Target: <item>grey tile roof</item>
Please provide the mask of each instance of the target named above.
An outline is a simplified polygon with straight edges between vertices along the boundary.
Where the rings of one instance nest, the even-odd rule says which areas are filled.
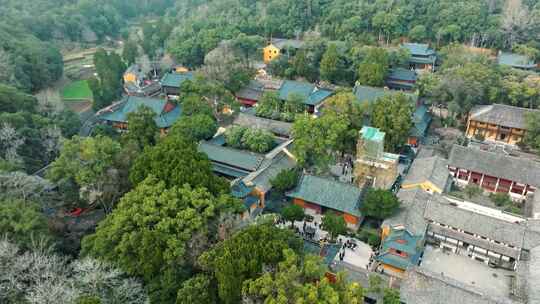
[[[302,47],[303,47],[304,43],[303,41],[296,39],[272,38],[271,43],[278,48],[281,49],[288,47],[298,49]]]
[[[500,153],[485,151],[474,148],[469,148],[457,145],[454,145],[450,153],[448,164],[453,167],[474,171],[496,177],[510,180],[524,184],[540,187],[540,164],[531,160],[510,156]]]
[[[365,86],[360,85],[356,84],[353,91],[356,97],[356,101],[360,104],[371,104],[375,102],[380,98],[385,96],[390,95],[401,93],[411,98],[413,104],[417,104],[416,103],[418,99],[418,95],[414,93],[408,93],[401,91],[375,87]]]
[[[530,109],[499,104],[493,104],[491,105],[483,105],[474,107],[470,113],[470,118],[473,120],[512,128],[527,129],[526,117],[527,113],[536,113],[540,112],[539,110]]]
[[[266,192],[272,188],[271,181],[274,178],[283,170],[287,169],[291,169],[296,166],[296,162],[283,152],[280,152],[278,155],[266,164],[263,164],[259,170],[247,176],[244,180],[253,185],[257,187],[260,191]]]
[[[239,113],[233,124],[241,126],[250,127],[260,128],[271,132],[277,135],[289,137],[292,128],[292,124],[290,123],[268,119],[259,117],[245,113]]]
[[[254,80],[253,80],[249,82],[249,84],[240,89],[235,95],[238,98],[253,100],[257,101],[262,97],[264,90],[264,84]]]
[[[401,203],[400,210],[393,216],[387,219],[383,222],[383,226],[389,226],[391,227],[404,225],[407,230],[416,235],[425,233],[427,226],[427,222],[423,216],[426,206],[430,200],[437,199],[437,196],[429,194],[418,188],[414,189],[402,189],[398,192],[397,196]]]
[[[421,158],[416,158],[413,162],[408,173],[403,182],[402,185],[416,184],[421,183],[428,181],[430,182],[444,191],[449,182],[450,174],[447,167],[447,160],[437,156],[431,156],[433,157]]]
[[[514,223],[477,213],[454,206],[442,200],[434,200],[427,204],[424,214],[424,218],[453,227],[461,229],[467,232],[472,233],[518,247],[522,247],[523,245],[525,232],[527,227],[525,223]]]
[[[401,301],[410,304],[504,304],[521,303],[513,301],[508,298],[494,297],[484,293],[475,287],[464,284],[458,281],[445,276],[417,267],[413,267],[408,269],[400,287]]]
[[[304,175],[299,182],[297,187],[286,195],[289,197],[301,199],[305,201],[317,204],[321,206],[348,213],[352,215],[359,216],[361,215],[359,210],[362,193],[361,189],[355,185],[343,183],[331,179],[310,175]]]
[[[209,159],[214,162],[226,165],[232,167],[238,168],[249,171],[254,171],[258,169],[264,160],[264,155],[259,154],[216,145],[202,141],[199,145],[199,151],[206,153]]]

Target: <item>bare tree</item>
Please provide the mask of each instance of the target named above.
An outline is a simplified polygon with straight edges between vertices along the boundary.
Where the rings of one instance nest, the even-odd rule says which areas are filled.
[[[58,91],[50,88],[47,88],[34,95],[38,101],[38,110],[43,113],[58,113],[62,111],[65,107]]]
[[[16,163],[21,163],[22,160],[17,151],[20,146],[24,143],[24,138],[18,134],[18,132],[8,123],[3,123],[0,129],[0,157],[9,162]]]
[[[506,45],[512,48],[518,37],[521,33],[527,30],[530,25],[531,19],[529,14],[527,10],[523,5],[521,0],[507,0],[504,8],[503,13],[501,24],[501,30],[505,33],[506,37]]]

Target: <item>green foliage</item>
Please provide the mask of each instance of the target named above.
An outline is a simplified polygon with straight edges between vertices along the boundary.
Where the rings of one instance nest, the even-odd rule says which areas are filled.
[[[123,135],[123,139],[127,141],[132,141],[137,143],[138,147],[142,150],[147,146],[152,146],[156,144],[158,134],[159,130],[154,119],[156,115],[154,111],[150,108],[146,106],[141,106],[135,112],[129,113],[127,117],[128,123],[128,132]]]
[[[386,304],[400,304],[400,295],[399,290],[394,289],[390,288],[385,288],[383,291],[383,303]]]
[[[338,274],[336,284],[332,284],[324,277],[325,269],[318,256],[306,256],[302,259],[291,250],[286,249],[283,253],[285,259],[278,264],[277,270],[273,272],[267,272],[257,279],[249,280],[245,282],[242,291],[243,295],[249,299],[261,299],[266,303],[310,303],[312,302],[330,304],[328,303],[342,303],[359,304],[363,303],[364,294],[363,289],[358,283],[349,283],[343,273]]]
[[[245,280],[258,278],[262,270],[264,265],[276,265],[285,258],[283,250],[290,248],[296,252],[300,252],[302,245],[302,241],[292,232],[288,230],[283,230],[270,225],[254,225],[246,228],[237,233],[232,237],[224,241],[202,255],[199,259],[200,263],[205,270],[211,272],[216,278],[218,285],[218,293],[220,301],[227,304],[237,304],[240,300],[242,287]]]
[[[250,128],[239,126],[233,126],[228,129],[225,134],[225,139],[228,146],[241,149],[247,149],[253,152],[261,153],[265,153],[269,151],[274,148],[276,144],[273,135],[268,131],[262,129],[254,128]]]
[[[52,181],[56,183],[63,184],[74,182],[78,185],[81,191],[81,195],[86,197],[89,203],[100,203],[107,211],[126,187],[120,175],[120,171],[127,170],[126,166],[121,160],[121,147],[118,143],[107,137],[98,136],[94,137],[82,138],[76,135],[70,140],[65,141],[59,157],[52,163],[50,168],[47,173],[47,177]]]
[[[167,136],[186,136],[192,139],[197,142],[201,140],[207,140],[213,137],[216,133],[218,128],[218,124],[213,117],[205,114],[198,114],[190,116],[182,116],[172,127]]]
[[[497,206],[501,207],[503,206],[507,206],[512,204],[512,200],[511,199],[507,193],[494,193],[490,194],[490,196],[491,201]]]
[[[207,188],[211,193],[216,195],[222,193],[228,192],[229,187],[227,181],[221,178],[216,176],[212,173],[211,164],[206,155],[198,151],[196,145],[191,139],[184,136],[167,136],[155,146],[148,148],[140,155],[136,159],[130,171],[129,179],[135,186],[151,175],[166,183],[167,187],[179,186],[187,184],[193,187],[197,187],[201,186]]]
[[[93,109],[98,110],[111,104],[111,102],[120,97],[122,93],[121,80],[126,67],[120,56],[113,52],[109,53],[103,49],[98,49],[94,54],[94,63],[98,77],[97,79],[90,79],[88,83],[93,94],[94,98]]]
[[[294,221],[299,221],[303,219],[304,217],[304,212],[303,208],[295,204],[290,204],[282,209],[281,214],[286,221],[290,221],[293,225]]]
[[[327,212],[324,216],[322,222],[322,227],[325,231],[329,232],[331,239],[333,239],[338,236],[338,235],[343,234],[347,231],[347,225],[343,217],[343,216],[336,214],[332,212]]]
[[[193,259],[201,253],[199,248],[204,248],[216,235],[215,224],[222,213],[238,211],[241,204],[227,195],[215,197],[204,188],[192,188],[188,185],[167,187],[166,183],[150,176],[133,190],[124,196],[113,213],[100,223],[95,234],[85,237],[82,243],[82,251],[84,255],[91,255],[103,260],[115,263],[129,274],[142,277],[148,286],[153,300],[162,303],[174,301],[182,280],[187,278]]]
[[[400,202],[393,192],[388,190],[376,189],[369,189],[365,195],[364,199],[361,206],[361,212],[366,216],[372,217],[381,220],[385,219],[391,216],[397,212],[400,206]]]
[[[35,97],[31,95],[22,92],[13,87],[2,84],[0,84],[0,112],[6,112],[13,113],[21,111],[24,112],[35,112],[37,105],[37,101]]]
[[[273,92],[266,92],[262,95],[261,99],[257,104],[256,111],[256,115],[261,117],[273,119],[279,119],[281,114],[282,102],[278,97],[277,93]]]
[[[375,248],[377,248],[380,244],[381,240],[379,231],[375,229],[366,228],[362,228],[362,229],[358,231],[357,237],[362,241],[367,243],[371,246]]]
[[[527,128],[528,131],[525,134],[524,143],[528,146],[536,150],[540,156],[540,113],[535,113],[533,114],[529,114],[526,116]]]
[[[401,93],[390,95],[382,97],[374,104],[371,116],[371,122],[374,128],[375,127],[386,133],[385,140],[385,150],[391,152],[395,152],[407,142],[409,133],[413,125],[412,122],[412,115],[413,105],[409,97]]]
[[[39,205],[33,202],[14,199],[5,199],[0,201],[0,235],[8,237],[14,243],[26,249],[30,248],[33,242],[37,242],[41,240],[50,241],[51,237],[49,231],[46,217],[40,212]]]
[[[101,304],[101,300],[97,297],[91,296],[81,296],[76,300],[76,304]]]
[[[78,100],[85,99],[92,100],[92,92],[86,80],[80,80],[71,83],[66,86],[62,89],[62,98],[66,100],[73,99]]]
[[[465,193],[469,199],[473,198],[483,193],[483,191],[478,185],[471,183],[467,185],[464,190]]]
[[[338,52],[336,44],[330,44],[327,49],[322,58],[320,65],[320,73],[321,79],[334,83],[338,80],[342,71],[344,67]]]
[[[138,46],[136,42],[132,40],[127,40],[126,42],[125,40],[123,47],[122,56],[123,60],[127,63],[128,66],[134,64],[136,60],[136,59],[139,55]]]
[[[294,169],[284,169],[279,172],[270,182],[274,190],[279,192],[279,193],[283,194],[287,191],[292,190],[297,184],[300,176],[297,169],[293,168]]]
[[[273,134],[268,131],[262,129],[252,128],[248,128],[245,132],[242,138],[242,142],[244,147],[251,151],[259,153],[265,153],[273,149],[276,145]]]
[[[352,132],[349,128],[348,121],[337,115],[325,115],[316,119],[307,115],[299,117],[294,123],[292,130],[292,135],[295,139],[295,144],[293,148],[294,153],[300,166],[305,167],[313,165],[323,168],[327,166],[333,156],[331,152],[339,151],[343,151],[348,144],[347,141],[351,139]]]
[[[358,71],[358,80],[360,84],[370,86],[383,86],[384,82],[389,70],[389,56],[387,51],[383,48],[374,47],[368,49],[367,53],[362,61],[359,66]]]
[[[349,134],[350,138],[344,142],[343,149],[350,152],[356,148],[355,140],[358,131],[362,128],[367,108],[358,104],[356,96],[348,91],[338,91],[337,93],[326,100],[323,110],[323,115],[328,115],[338,117],[343,120],[346,121],[349,126],[351,134]]]
[[[212,304],[216,303],[216,297],[217,299],[216,291],[216,287],[211,283],[211,278],[205,275],[196,275],[183,283],[181,289],[179,289],[176,300],[176,304],[190,304],[194,303],[201,304]]]

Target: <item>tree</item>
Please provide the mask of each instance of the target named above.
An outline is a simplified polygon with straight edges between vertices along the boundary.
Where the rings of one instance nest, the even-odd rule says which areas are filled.
[[[294,222],[302,220],[304,217],[304,212],[303,208],[295,204],[291,204],[285,207],[284,207],[281,213],[284,219],[291,222],[291,229],[294,225]]]
[[[533,113],[526,116],[527,130],[528,130],[525,135],[524,142],[527,146],[537,150],[540,156],[540,113]]]
[[[470,199],[482,194],[483,190],[477,185],[475,184],[469,184],[465,187],[464,191],[468,198]]]
[[[332,239],[333,239],[340,234],[344,234],[347,230],[347,225],[343,217],[332,212],[328,212],[324,215],[323,219],[322,224],[323,229],[329,232],[331,240]]]
[[[279,119],[281,111],[282,105],[282,101],[278,97],[277,93],[273,92],[264,92],[260,100],[257,104],[256,110],[256,115],[261,117],[273,119]]]
[[[17,245],[6,239],[0,239],[0,290],[0,302],[5,303],[116,303],[139,304],[147,303],[148,297],[142,285],[137,280],[128,277],[122,272],[108,264],[92,259],[79,259],[75,260],[54,254],[51,249],[42,243],[36,243],[36,247],[29,251],[24,251]]]
[[[409,133],[413,125],[412,122],[412,103],[409,97],[401,93],[383,96],[374,104],[371,116],[371,124],[375,127],[386,133],[385,140],[385,150],[393,152],[397,151],[399,147],[406,143],[408,138]]]
[[[383,291],[383,303],[386,304],[399,304],[401,303],[400,299],[400,295],[398,290],[390,288],[385,288]]]
[[[123,135],[124,140],[136,142],[140,150],[142,150],[147,146],[152,146],[156,144],[158,134],[159,130],[154,119],[156,115],[154,111],[150,108],[146,106],[140,106],[135,112],[129,113],[127,117],[128,123],[128,132]]]
[[[194,187],[203,186],[213,194],[227,193],[229,188],[228,181],[213,174],[211,164],[206,155],[198,151],[196,145],[191,139],[184,136],[167,136],[155,146],[148,148],[140,155],[136,159],[130,171],[129,180],[135,185],[141,182],[150,175],[154,176],[165,183],[168,187],[180,186],[186,184]]]
[[[302,247],[302,242],[292,231],[280,229],[271,225],[253,225],[247,227],[203,254],[199,259],[200,264],[204,270],[210,273],[216,278],[218,286],[218,295],[220,300],[226,304],[235,304],[239,302],[241,297],[242,287],[245,280],[258,278],[264,267],[277,265],[284,257],[284,249],[291,249],[299,253]]]
[[[139,55],[138,46],[136,42],[132,40],[126,40],[124,44],[122,54],[122,56],[125,62],[129,65],[131,65],[135,63],[136,59]]]
[[[216,303],[217,294],[215,294],[216,290],[216,286],[212,286],[211,278],[203,274],[199,274],[185,281],[182,286],[179,290],[177,295],[176,304],[190,304],[194,303],[203,304],[212,304]]]
[[[85,197],[89,204],[98,203],[108,212],[116,200],[127,187],[120,178],[121,170],[128,170],[121,163],[119,159],[121,155],[121,148],[118,143],[107,137],[100,136],[85,138],[75,136],[70,140],[65,141],[59,157],[52,163],[50,168],[47,173],[48,178],[55,183],[64,183],[75,182],[79,187],[81,196]]]
[[[287,191],[292,190],[297,184],[300,176],[298,170],[295,168],[291,169],[284,169],[279,172],[270,182],[273,189],[279,193],[283,194]]]
[[[376,189],[369,189],[366,194],[363,203],[361,207],[361,211],[364,215],[378,219],[383,220],[391,216],[397,212],[400,206],[400,202],[393,192],[388,190]]]
[[[254,128],[248,128],[245,132],[242,137],[242,146],[246,148],[251,151],[259,153],[265,153],[269,151],[275,147],[276,143],[272,134],[268,131],[262,129]]]
[[[115,263],[129,274],[142,277],[150,290],[152,300],[161,303],[169,303],[175,299],[182,280],[187,278],[196,257],[215,240],[217,222],[223,214],[240,210],[241,204],[226,194],[215,197],[204,188],[193,188],[188,185],[167,187],[166,183],[150,176],[122,198],[115,211],[101,223],[94,234],[84,238],[82,244],[82,253],[107,261]]]
[[[279,263],[275,271],[267,272],[260,277],[256,279],[247,280],[243,285],[242,294],[254,303],[320,303],[324,304],[337,303],[344,303],[359,304],[363,303],[364,294],[363,289],[358,283],[348,283],[343,273],[338,274],[335,284],[331,284],[324,275],[326,269],[321,262],[319,257],[308,255],[302,258],[289,249],[283,250],[284,260]]]
[[[321,79],[334,83],[339,80],[340,74],[343,68],[341,63],[339,54],[337,48],[336,44],[330,44],[327,49],[322,58],[320,65],[320,73]]]
[[[242,148],[243,146],[242,139],[244,135],[248,129],[246,127],[240,126],[233,126],[229,128],[228,128],[225,133],[225,139],[228,146],[236,148]]]
[[[304,98],[296,93],[292,93],[287,96],[287,100],[282,104],[282,112],[280,116],[281,120],[290,122],[294,121],[296,115],[305,111]]]
[[[493,193],[495,194],[490,194],[490,198],[493,203],[495,203],[495,205],[500,207],[510,205],[512,204],[512,201],[510,197],[507,193]]]
[[[427,37],[428,33],[426,27],[423,25],[416,25],[416,26],[412,28],[409,32],[409,36],[411,39],[411,40],[420,42],[424,41]]]
[[[46,217],[40,212],[39,205],[33,202],[14,199],[5,199],[0,201],[0,231],[3,236],[7,236],[10,240],[19,246],[26,249],[30,248],[33,242],[44,241],[51,241],[51,236],[48,227]]]
[[[358,68],[358,80],[360,84],[370,86],[375,86],[379,87],[384,85],[385,80],[389,70],[389,57],[387,52],[384,48],[373,47],[369,48],[364,58],[360,64]]]
[[[184,116],[179,119],[172,127],[167,136],[185,136],[191,138],[196,142],[203,140],[207,140],[213,137],[216,133],[218,128],[218,124],[213,117],[205,114],[198,114],[190,116]]]

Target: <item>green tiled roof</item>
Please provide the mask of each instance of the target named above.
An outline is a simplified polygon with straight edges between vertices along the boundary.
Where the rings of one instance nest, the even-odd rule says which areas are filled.
[[[278,92],[278,95],[281,100],[287,100],[290,94],[296,94],[303,98],[304,104],[314,106],[319,104],[334,93],[330,91],[323,89],[319,89],[313,84],[305,82],[286,80],[282,84]]]
[[[417,75],[415,71],[407,69],[401,68],[394,68],[396,69],[391,69],[388,78],[395,80],[404,81],[416,81],[417,79]]]
[[[212,162],[222,164],[231,167],[237,168],[251,172],[256,170],[260,165],[264,159],[264,155],[259,154],[230,148],[216,145],[210,143],[204,142],[199,143],[199,151],[206,153],[209,158]]]
[[[165,74],[161,81],[162,86],[166,86],[171,87],[180,88],[183,83],[187,80],[193,80],[195,75],[191,72],[179,73],[172,72],[170,73]]]
[[[435,55],[435,51],[434,50],[430,48],[428,44],[412,43],[404,43],[403,45],[402,43],[402,48],[409,50],[410,54],[413,56],[426,56]]]
[[[406,93],[401,91],[375,87],[356,85],[354,88],[354,92],[356,99],[359,104],[366,104],[364,103],[372,104],[380,98],[385,96],[390,95],[401,93],[411,98],[412,102],[416,103],[418,99],[418,94]]]
[[[343,183],[329,179],[310,175],[304,175],[295,189],[287,194],[288,197],[301,199],[307,202],[313,203],[321,206],[360,217],[361,215],[359,208],[362,194],[361,189],[355,186],[355,185]]]
[[[498,57],[498,63],[501,65],[505,65],[514,67],[519,68],[523,68],[530,69],[535,68],[535,61],[531,60],[526,56],[518,54],[512,53],[501,53]]]
[[[424,105],[420,105],[422,106],[417,107],[414,113],[413,112],[413,117],[412,121],[413,123],[413,127],[410,132],[411,136],[419,137],[423,137],[426,133],[432,118],[428,111],[428,108]]]
[[[368,126],[363,126],[360,132],[361,133],[363,138],[367,140],[379,142],[384,142],[385,134],[385,132],[382,132],[377,128],[372,127]]]
[[[156,115],[154,118],[156,125],[160,128],[168,128],[181,116],[181,105],[175,105],[174,109],[164,114],[164,110],[167,104],[167,101],[163,99],[149,98],[133,96],[128,96],[119,107],[111,111],[100,114],[99,118],[103,120],[117,122],[127,122],[128,113],[136,112],[140,107],[145,106],[150,108]]]
[[[412,235],[407,229],[392,229],[390,235],[385,238],[382,244],[381,253],[377,258],[380,262],[394,266],[401,269],[405,269],[409,266],[418,264],[421,254],[423,251],[423,235]],[[390,249],[398,250],[402,252],[407,253],[408,257],[402,257],[390,252]]]

